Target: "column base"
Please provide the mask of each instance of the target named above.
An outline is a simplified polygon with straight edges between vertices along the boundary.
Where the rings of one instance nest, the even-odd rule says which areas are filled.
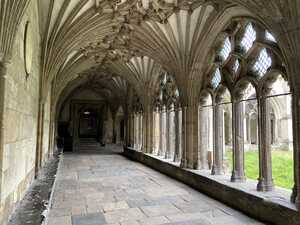
[[[300,196],[299,196],[297,197],[296,197],[295,201],[295,205],[298,210],[300,211]]]
[[[257,191],[266,192],[275,190],[274,189],[274,185],[273,180],[268,182],[263,179],[259,179],[259,181],[257,185]]]
[[[164,158],[166,159],[170,159],[171,158],[171,154],[168,152],[166,152]]]
[[[233,170],[231,178],[231,182],[238,182],[236,183],[241,182],[245,182],[246,181],[246,177],[244,175],[240,175],[234,171]]]
[[[180,166],[182,168],[186,168],[187,166],[187,160],[185,159],[181,159]]]
[[[215,165],[213,165],[211,174],[214,175],[223,175],[224,173],[223,169],[218,167]]]
[[[205,162],[199,161],[198,164],[198,169],[201,170],[208,170],[209,168],[208,160],[207,162]]]
[[[180,160],[179,155],[176,155],[175,153],[173,160],[173,162],[179,162]]]
[[[295,184],[292,191],[292,194],[290,200],[292,203],[296,203],[297,195],[297,187]]]

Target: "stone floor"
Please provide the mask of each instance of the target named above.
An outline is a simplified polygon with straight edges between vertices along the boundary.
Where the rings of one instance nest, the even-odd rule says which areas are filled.
[[[161,174],[141,164],[129,160],[118,154],[111,152],[107,148],[103,153],[67,154],[62,156],[58,171],[52,202],[52,206],[47,219],[48,225],[101,225],[105,224],[116,225],[158,225],[160,224],[171,225],[254,225],[263,224],[252,219],[194,190],[183,184]]]

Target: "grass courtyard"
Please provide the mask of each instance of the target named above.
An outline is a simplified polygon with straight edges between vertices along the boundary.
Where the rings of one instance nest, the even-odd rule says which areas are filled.
[[[292,189],[293,185],[293,151],[283,151],[277,150],[272,152],[272,165],[273,177],[275,185],[281,187],[288,189]],[[257,180],[259,173],[259,168],[258,151],[246,151],[245,154],[245,171],[247,179],[252,179]],[[232,165],[232,151],[228,150],[226,152],[226,156],[228,160],[229,165]]]

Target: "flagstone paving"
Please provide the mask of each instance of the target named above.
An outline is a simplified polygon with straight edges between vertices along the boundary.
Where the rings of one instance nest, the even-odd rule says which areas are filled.
[[[62,156],[58,170],[51,208],[48,217],[48,225],[158,225],[162,224],[169,225],[259,225],[263,224],[236,211],[227,206],[204,195],[189,187],[143,165],[129,160],[120,155],[106,151],[105,154],[94,153],[84,154],[66,154]]]

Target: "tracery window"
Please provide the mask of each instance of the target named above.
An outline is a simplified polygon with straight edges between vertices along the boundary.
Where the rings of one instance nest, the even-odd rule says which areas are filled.
[[[234,73],[237,73],[239,69],[240,65],[239,61],[240,60],[236,59],[232,67]]]
[[[220,56],[212,62],[208,70],[209,74],[202,91],[211,93],[214,103],[210,106],[206,106],[205,102],[200,103],[200,136],[200,144],[199,157],[203,152],[201,148],[208,152],[207,135],[203,133],[208,130],[207,126],[202,128],[212,116],[213,118],[213,156],[216,163],[213,167],[217,168],[217,172],[232,169],[231,181],[243,181],[247,178],[259,181],[257,191],[271,191],[276,185],[290,190],[294,182],[291,171],[293,167],[291,160],[285,163],[285,168],[278,169],[278,158],[284,158],[285,154],[292,158],[293,140],[292,133],[291,98],[288,86],[285,68],[283,67],[282,56],[276,43],[275,37],[258,24],[242,20],[239,22],[235,22],[225,29],[216,40],[216,44],[211,55]],[[225,101],[224,95],[218,92],[225,89],[229,90],[231,97],[229,101]],[[258,36],[266,39],[254,44]],[[220,38],[224,37],[224,32],[227,32],[223,40],[220,46]],[[237,136],[232,136],[232,144],[230,134]]]
[[[221,73],[219,68],[217,68],[212,79],[212,83],[211,81],[213,87],[216,88],[217,88],[221,81]]]
[[[227,37],[224,42],[223,46],[220,52],[220,55],[223,59],[225,61],[227,60],[232,50],[231,45],[231,43],[229,37]]]
[[[267,70],[271,67],[272,63],[272,59],[271,58],[267,52],[266,48],[262,49],[253,68],[255,72],[259,74],[261,77],[266,74]]]
[[[245,49],[247,53],[253,45],[254,41],[255,43],[256,37],[256,32],[253,27],[252,23],[249,23],[246,28],[244,36],[241,42],[241,44]]]
[[[271,33],[266,30],[265,32],[265,36],[267,40],[273,42],[277,42],[275,38]]]

